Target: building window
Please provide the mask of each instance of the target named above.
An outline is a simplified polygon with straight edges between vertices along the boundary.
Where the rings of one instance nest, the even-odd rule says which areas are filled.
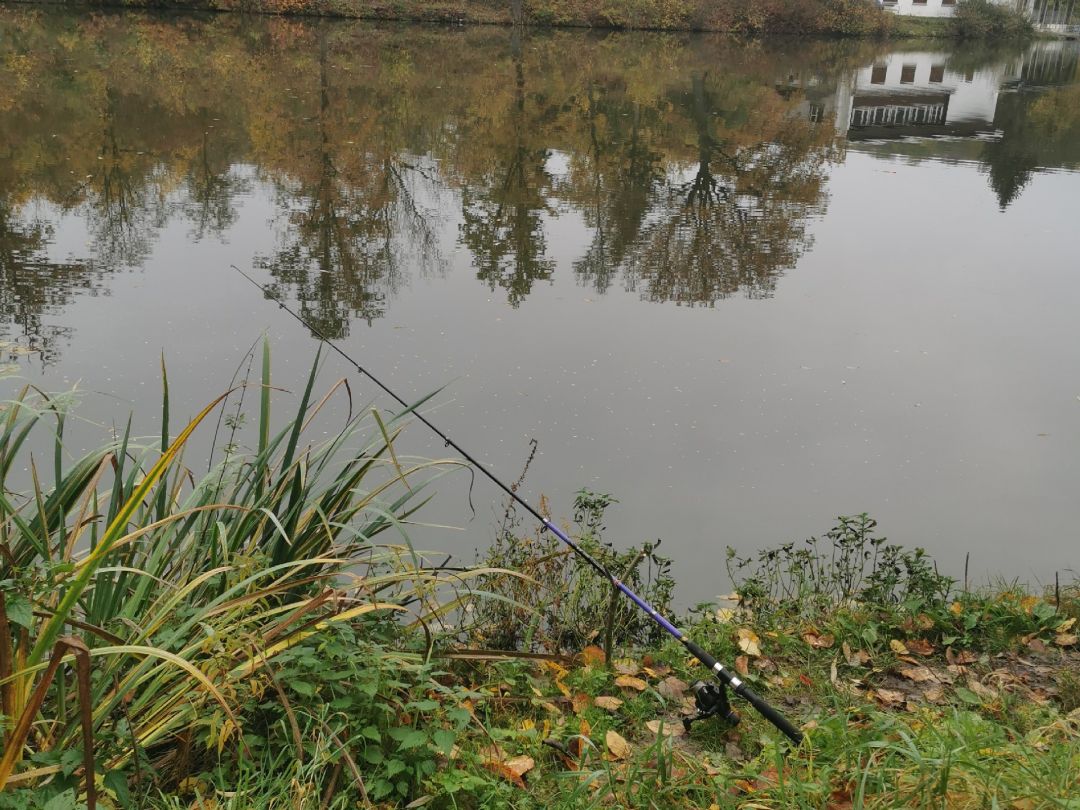
[[[824,106],[817,103],[810,103],[809,108],[809,120],[814,123],[820,122],[824,116]]]
[[[900,82],[902,83],[909,84],[914,83],[915,79],[916,65],[912,64],[906,64],[902,66]]]
[[[944,78],[945,65],[933,65],[930,70],[929,81],[932,83],[942,83]]]
[[[927,0],[913,0],[913,4],[916,5],[927,5]]]
[[[945,6],[952,6],[956,4],[956,0],[942,0],[942,5]]]
[[[872,69],[871,84],[884,84],[886,80],[887,69],[887,65],[874,65]]]

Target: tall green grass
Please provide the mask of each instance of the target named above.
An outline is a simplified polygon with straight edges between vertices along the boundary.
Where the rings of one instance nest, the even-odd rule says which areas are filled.
[[[391,449],[412,411],[384,416],[372,408],[355,408],[348,382],[342,379],[317,396],[317,359],[288,418],[276,420],[276,401],[286,396],[272,385],[269,347],[263,346],[260,379],[244,381],[209,404],[174,435],[167,382],[163,385],[161,439],[141,447],[128,428],[115,440],[68,464],[62,402],[26,386],[0,411],[0,693],[4,723],[0,785],[43,786],[50,792],[79,789],[93,805],[98,791],[119,802],[134,790],[178,790],[189,776],[231,762],[251,769],[283,755],[299,778],[324,786],[332,777],[367,802],[367,790],[349,752],[355,734],[367,734],[367,747],[386,744],[385,733],[402,726],[401,718],[378,708],[425,684],[432,635],[420,632],[444,613],[455,592],[474,572],[454,572],[452,582],[408,542],[407,523],[429,497],[430,483],[456,463],[402,458]],[[208,433],[216,416],[217,460],[200,475],[182,460],[196,430]],[[325,690],[304,680],[306,671],[332,672],[337,667],[339,688]],[[31,483],[22,495],[8,489],[14,470],[29,466]],[[52,470],[40,470],[28,450],[51,445]],[[330,704],[356,687],[367,703],[342,702],[346,717]],[[84,748],[95,758],[94,780],[88,780],[83,759],[72,756]],[[90,660],[88,675],[61,665],[77,659]],[[334,420],[341,425],[327,438],[311,439]]]

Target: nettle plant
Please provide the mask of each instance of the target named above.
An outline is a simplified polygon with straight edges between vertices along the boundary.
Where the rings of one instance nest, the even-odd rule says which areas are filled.
[[[864,514],[837,517],[837,524],[821,538],[812,537],[800,544],[790,543],[758,552],[756,556],[740,557],[732,547],[727,548],[727,571],[739,594],[741,604],[761,614],[782,612],[814,615],[847,605],[889,608],[903,606],[915,610],[934,610],[944,607],[954,584],[953,578],[938,573],[934,563],[921,548],[909,549],[888,542],[886,537],[875,534],[877,521]]]
[[[477,601],[465,615],[466,631],[472,641],[503,649],[541,649],[553,651],[578,651],[590,644],[612,644],[628,646],[656,644],[663,632],[648,616],[614,593],[609,580],[578,561],[550,532],[527,533],[511,509],[484,559],[484,568],[516,571],[525,576],[512,577],[498,572],[485,576],[477,586],[499,598]],[[618,501],[611,495],[580,489],[573,503],[576,543],[664,614],[669,611],[675,583],[670,573],[670,560],[655,552],[660,541],[619,549],[605,539],[604,513]]]

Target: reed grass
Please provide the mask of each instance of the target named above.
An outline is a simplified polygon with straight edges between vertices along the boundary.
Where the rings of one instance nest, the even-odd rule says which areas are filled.
[[[420,675],[434,636],[420,632],[439,619],[461,585],[482,572],[441,572],[408,542],[407,523],[429,498],[432,482],[457,462],[403,458],[392,449],[411,412],[382,415],[372,407],[355,407],[347,380],[339,380],[316,398],[318,357],[290,416],[276,429],[274,400],[285,397],[272,384],[269,346],[263,345],[260,379],[246,380],[214,400],[174,435],[169,424],[170,395],[163,367],[161,442],[141,447],[128,426],[121,436],[68,465],[64,463],[66,411],[62,401],[26,386],[5,406],[0,439],[0,687],[4,725],[0,788],[7,784],[75,787],[94,805],[94,782],[114,799],[142,769],[142,790],[176,787],[193,771],[191,759],[258,763],[250,748],[266,730],[248,733],[261,694],[280,693],[278,708],[289,707],[291,684],[279,682],[289,652],[346,637],[376,670]],[[303,763],[305,745],[332,746],[348,778],[341,740],[351,722],[313,720],[325,705],[289,714],[294,758]],[[218,412],[219,458],[200,476],[181,458],[196,430],[207,431]],[[51,484],[31,459],[31,491],[18,496],[7,487],[17,462],[32,458],[28,448],[52,448]],[[309,438],[343,413],[342,426],[327,439]],[[68,752],[83,749],[90,758],[74,764]],[[67,667],[81,650],[89,667]],[[374,690],[383,696],[411,685],[401,684]],[[413,642],[401,642],[411,625]]]

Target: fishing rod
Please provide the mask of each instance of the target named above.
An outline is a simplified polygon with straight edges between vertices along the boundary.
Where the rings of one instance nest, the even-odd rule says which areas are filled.
[[[747,701],[765,718],[797,745],[802,742],[802,733],[782,714],[713,656],[684,634],[650,604],[632,590],[556,525],[517,493],[515,488],[505,483],[422,414],[414,410],[415,417],[520,506],[592,568],[644,612],[715,676],[719,685],[697,681],[691,687],[695,695],[697,714],[682,721],[688,732],[693,722],[718,715],[734,725],[739,722],[739,715],[731,709],[725,688]],[[408,410],[411,406],[365,367],[355,360],[268,288],[234,265],[229,265],[308,330],[317,338],[404,408]]]

